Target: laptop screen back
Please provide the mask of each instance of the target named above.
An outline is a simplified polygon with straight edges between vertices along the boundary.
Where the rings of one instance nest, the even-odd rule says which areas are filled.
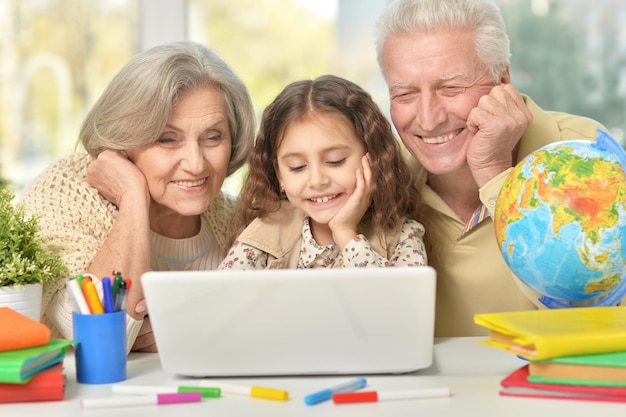
[[[142,276],[142,283],[162,366],[167,371],[186,376],[237,376],[402,373],[425,368],[431,365],[434,336],[435,272],[431,267],[405,268],[397,268],[225,271],[148,272]]]

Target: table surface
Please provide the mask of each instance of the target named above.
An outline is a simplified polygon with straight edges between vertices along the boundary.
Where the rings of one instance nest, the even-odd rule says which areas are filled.
[[[430,368],[410,374],[365,376],[368,382],[367,390],[392,391],[433,387],[449,387],[453,395],[448,398],[388,401],[371,403],[337,405],[329,401],[312,406],[305,405],[303,399],[306,394],[350,380],[352,376],[223,378],[217,380],[240,384],[264,386],[289,390],[290,400],[284,402],[229,395],[216,399],[204,399],[201,403],[137,406],[119,408],[81,409],[80,399],[111,397],[111,384],[89,385],[76,383],[73,355],[69,352],[64,362],[67,382],[64,401],[2,404],[0,410],[2,416],[117,416],[137,415],[164,416],[253,416],[257,417],[314,416],[362,417],[367,416],[451,416],[456,415],[484,417],[488,416],[527,417],[590,416],[594,413],[603,417],[626,415],[626,403],[615,403],[588,401],[505,397],[499,395],[499,383],[508,374],[524,364],[522,360],[505,351],[479,344],[484,338],[467,337],[436,339],[434,361]],[[118,384],[141,385],[196,385],[198,381],[177,376],[162,370],[157,354],[134,353],[129,356],[127,380]]]

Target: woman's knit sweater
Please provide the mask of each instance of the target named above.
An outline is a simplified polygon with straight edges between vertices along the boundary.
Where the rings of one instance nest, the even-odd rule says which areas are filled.
[[[113,227],[118,211],[116,206],[101,196],[96,189],[88,185],[86,178],[87,167],[93,159],[86,153],[80,152],[66,156],[48,168],[31,183],[24,192],[22,198],[27,214],[38,218],[40,232],[49,247],[59,254],[68,269],[68,273],[44,284],[42,306],[42,322],[50,327],[55,337],[72,338],[71,305],[65,290],[65,283],[69,278],[85,273]],[[151,269],[216,269],[228,249],[227,245],[231,232],[230,222],[234,208],[234,199],[221,193],[215,197],[210,206],[201,216],[202,224],[200,234],[188,239],[171,239],[151,233]],[[132,346],[142,323],[127,316],[128,347]],[[140,277],[128,277],[136,280]],[[96,286],[101,292],[101,285]]]

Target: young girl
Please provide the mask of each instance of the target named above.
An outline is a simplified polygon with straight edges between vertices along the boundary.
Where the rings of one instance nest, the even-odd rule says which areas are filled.
[[[249,159],[249,172],[240,195],[235,222],[239,234],[220,268],[245,269],[392,266],[422,266],[427,262],[423,241],[424,227],[414,219],[420,215],[422,203],[409,169],[403,160],[389,123],[368,93],[354,83],[334,76],[327,75],[316,79],[295,82],[287,86],[265,110],[254,149]]]

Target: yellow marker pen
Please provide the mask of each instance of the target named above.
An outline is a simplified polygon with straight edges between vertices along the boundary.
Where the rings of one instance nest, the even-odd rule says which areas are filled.
[[[206,387],[212,387],[219,388],[222,393],[249,396],[256,398],[283,401],[287,401],[289,398],[289,392],[285,390],[255,386],[249,386],[206,380],[202,380],[199,385]]]
[[[266,399],[270,399],[274,400],[285,401],[289,399],[289,395],[288,391],[277,389],[255,386],[249,387],[249,392],[250,396],[257,398]]]
[[[90,310],[92,314],[103,314],[104,310],[103,306],[99,298],[95,285],[92,281],[83,281],[84,285],[85,298]]]

